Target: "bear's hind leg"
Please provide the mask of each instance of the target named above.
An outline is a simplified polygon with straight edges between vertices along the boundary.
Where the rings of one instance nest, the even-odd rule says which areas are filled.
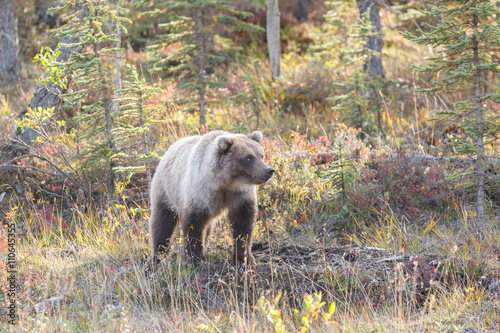
[[[153,253],[156,257],[157,254],[166,253],[168,250],[170,240],[179,220],[177,213],[172,209],[170,204],[163,200],[158,200],[152,208],[150,223],[150,235],[153,249]]]
[[[251,253],[252,237],[258,210],[256,200],[248,199],[240,202],[234,203],[229,210],[229,219],[233,230],[234,246],[234,250],[233,265],[238,262],[243,263],[246,257],[248,266],[255,267],[255,262]]]
[[[192,262],[196,264],[197,263],[204,259],[204,245],[206,233],[205,234],[207,225],[210,221],[209,214],[205,211],[199,211],[197,212],[190,212],[186,214],[183,214],[182,226],[183,236],[185,238],[186,250],[187,255],[191,258]]]

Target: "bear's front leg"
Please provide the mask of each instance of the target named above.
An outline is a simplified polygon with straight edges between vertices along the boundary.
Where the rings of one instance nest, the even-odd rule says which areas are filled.
[[[256,221],[258,208],[256,200],[248,199],[247,200],[237,203],[229,209],[229,217],[233,231],[234,245],[233,265],[238,262],[243,264],[246,258],[247,265],[253,268],[255,267],[255,261],[251,252],[252,240],[252,235]]]
[[[158,255],[167,252],[172,235],[178,223],[178,216],[177,214],[169,203],[166,198],[156,197],[152,201],[152,208],[149,229],[153,251],[153,256],[156,261],[158,256]]]
[[[186,252],[188,256],[195,265],[204,259],[204,238],[203,231],[209,221],[209,215],[205,212],[201,211],[199,212],[190,212],[184,215],[182,222],[182,226],[183,236],[185,239]]]

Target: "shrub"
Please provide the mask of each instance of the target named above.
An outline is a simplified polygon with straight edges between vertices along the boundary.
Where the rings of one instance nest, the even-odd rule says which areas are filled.
[[[363,170],[354,196],[360,203],[373,205],[389,205],[397,215],[404,215],[410,220],[416,220],[426,210],[431,210],[441,212],[445,210],[448,206],[453,194],[448,183],[445,178],[444,172],[438,163],[433,163],[428,160],[423,161],[409,154],[405,151],[401,150],[394,154],[383,153],[378,155],[371,154],[371,159],[368,163],[367,168]]]

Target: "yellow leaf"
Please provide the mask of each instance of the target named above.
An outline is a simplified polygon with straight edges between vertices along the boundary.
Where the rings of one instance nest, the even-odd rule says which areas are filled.
[[[332,302],[329,307],[328,313],[331,314],[333,314],[335,311],[336,307],[336,303],[334,302]]]

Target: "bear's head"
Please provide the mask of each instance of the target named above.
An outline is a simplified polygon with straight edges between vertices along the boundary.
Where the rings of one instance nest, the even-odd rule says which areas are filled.
[[[260,143],[264,137],[260,131],[256,131],[248,135],[232,134],[218,136],[216,140],[218,151],[218,161],[217,169],[232,181],[236,181],[244,184],[257,185],[263,184],[270,179],[275,170],[265,163],[263,159],[264,155],[263,149]]]

